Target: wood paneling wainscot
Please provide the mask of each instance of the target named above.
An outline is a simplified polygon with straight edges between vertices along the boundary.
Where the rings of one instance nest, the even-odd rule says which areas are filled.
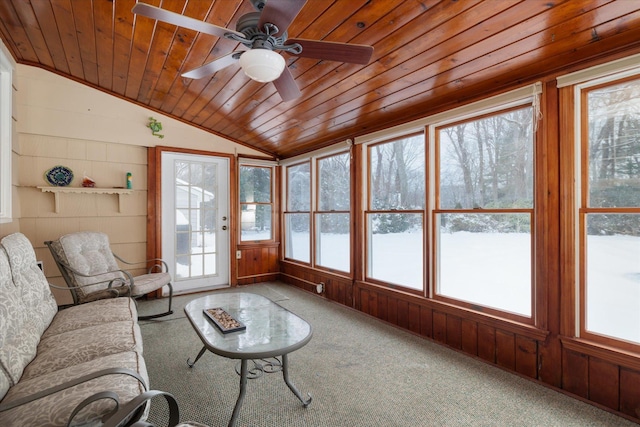
[[[269,244],[263,244],[259,246],[237,246],[240,253],[240,258],[235,260],[236,262],[238,275],[237,282],[239,285],[243,285],[276,280],[279,272],[279,243],[271,243]]]

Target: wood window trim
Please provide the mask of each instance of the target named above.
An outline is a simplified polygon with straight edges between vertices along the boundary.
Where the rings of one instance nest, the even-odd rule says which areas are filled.
[[[577,214],[578,236],[576,240],[578,248],[577,257],[579,276],[578,283],[579,319],[575,329],[578,334],[575,342],[590,343],[595,348],[603,348],[640,354],[640,343],[630,342],[623,339],[592,332],[587,329],[587,283],[586,279],[587,263],[586,243],[587,235],[586,227],[588,214],[640,214],[640,207],[622,207],[602,208],[589,206],[589,194],[590,190],[589,169],[590,144],[589,135],[589,105],[588,98],[590,92],[632,81],[640,81],[640,73],[622,78],[615,78],[593,85],[579,86],[568,86],[566,90],[572,94],[579,90],[577,97],[580,103],[579,109],[580,113],[578,125],[580,128],[579,155],[575,157],[580,166],[580,184],[581,192],[578,196],[579,205],[575,207]]]
[[[424,297],[429,294],[429,285],[427,281],[429,268],[428,263],[428,243],[428,222],[426,213],[428,204],[427,178],[429,169],[428,156],[428,142],[427,128],[423,128],[419,131],[412,131],[361,145],[364,149],[363,157],[367,165],[362,171],[362,184],[357,188],[366,188],[366,198],[359,201],[358,206],[363,206],[361,213],[362,224],[361,228],[363,247],[361,263],[361,276],[364,281]],[[421,218],[423,239],[422,244],[423,251],[422,286],[420,290],[370,277],[368,273],[369,269],[369,259],[370,235],[368,216],[376,214],[420,214]],[[419,136],[423,136],[424,154],[424,209],[373,209],[372,204],[372,148],[385,144],[397,142]]]
[[[289,232],[286,219],[287,215],[298,214],[305,214],[309,215],[309,262],[307,262],[287,257],[287,245],[283,243],[281,246],[282,248],[282,255],[281,259],[297,264],[308,266],[312,266],[312,250],[314,242],[313,229],[313,216],[311,216],[313,199],[313,185],[312,178],[313,174],[311,158],[293,163],[284,166],[283,192],[284,196],[284,203],[282,217],[282,227],[284,239],[286,242],[286,237]],[[309,211],[296,211],[290,210],[290,205],[291,199],[289,191],[290,183],[289,178],[290,168],[302,165],[307,163],[309,166],[310,179],[309,188]]]
[[[433,164],[434,172],[433,177],[434,183],[432,187],[434,204],[430,217],[431,229],[430,247],[432,252],[428,255],[431,259],[429,279],[432,299],[449,305],[458,306],[467,310],[498,317],[515,322],[537,326],[546,323],[547,316],[543,311],[546,307],[546,303],[540,304],[538,296],[541,294],[537,268],[538,262],[536,249],[541,238],[537,231],[538,215],[540,195],[540,187],[537,183],[540,175],[541,163],[537,160],[541,144],[539,131],[533,130],[532,139],[533,168],[534,172],[533,185],[533,208],[503,209],[441,209],[440,204],[440,143],[440,132],[443,128],[447,128],[496,116],[519,110],[534,109],[530,102],[504,108],[498,108],[489,112],[467,117],[463,119],[433,126],[433,146],[432,150],[434,155]],[[437,294],[436,290],[437,264],[434,259],[438,249],[437,244],[436,215],[443,214],[481,214],[504,213],[528,213],[531,218],[531,248],[530,252],[531,278],[530,298],[531,302],[531,317],[525,316],[494,308],[480,305]],[[532,122],[537,120],[532,116]]]
[[[278,230],[276,226],[277,220],[275,191],[277,187],[276,180],[276,165],[268,165],[253,163],[247,159],[243,159],[238,162],[238,199],[239,207],[238,211],[241,216],[242,214],[242,205],[269,205],[271,208],[271,238],[262,240],[242,240],[242,220],[240,216],[239,223],[237,240],[238,242],[238,247],[265,244],[272,244],[277,242],[278,238],[276,234]],[[243,167],[262,168],[270,170],[270,202],[242,202],[240,199],[240,181],[241,175],[239,170]]]
[[[312,265],[319,270],[338,275],[347,275],[352,278],[354,269],[353,256],[353,239],[354,231],[353,220],[354,216],[353,211],[353,193],[352,189],[353,177],[353,156],[351,148],[319,156],[314,158],[315,162],[315,176],[316,192],[312,191],[315,197],[315,203],[312,207],[314,242],[315,240],[315,235],[318,231],[316,217],[323,214],[347,214],[351,217],[349,229],[350,233],[349,248],[349,261],[350,271],[343,271],[317,264],[316,259],[316,244],[312,245],[311,259],[313,260]],[[344,155],[349,156],[349,181],[350,189],[349,193],[350,199],[349,210],[319,210],[321,193],[320,188],[321,183],[320,168],[320,162],[326,159]]]

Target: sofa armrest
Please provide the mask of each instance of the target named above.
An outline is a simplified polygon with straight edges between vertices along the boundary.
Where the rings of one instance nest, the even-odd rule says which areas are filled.
[[[167,427],[171,427],[176,426],[179,422],[179,409],[178,404],[175,398],[172,394],[163,391],[155,390],[149,390],[137,396],[129,402],[121,407],[111,416],[105,420],[103,427],[118,427],[124,422],[128,420],[148,401],[154,397],[159,396],[163,396],[167,402],[169,409],[169,419]],[[130,427],[148,427],[153,425],[144,421],[137,421]]]
[[[145,390],[149,390],[147,384],[139,373],[129,369],[123,368],[111,368],[98,371],[78,378],[38,392],[28,396],[23,397],[7,403],[0,403],[0,412],[6,411],[42,398],[47,396],[97,378],[102,376],[111,375],[122,374],[131,376],[137,379],[143,386]]]

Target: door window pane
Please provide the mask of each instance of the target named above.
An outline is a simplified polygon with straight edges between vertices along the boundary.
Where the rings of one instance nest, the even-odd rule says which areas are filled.
[[[174,160],[175,184],[176,226],[175,246],[176,262],[175,268],[177,279],[187,279],[215,274],[216,265],[205,267],[205,259],[215,259],[215,255],[218,251],[215,240],[217,230],[216,229],[215,219],[217,215],[217,202],[215,197],[217,168],[216,164],[206,164],[202,162]]]

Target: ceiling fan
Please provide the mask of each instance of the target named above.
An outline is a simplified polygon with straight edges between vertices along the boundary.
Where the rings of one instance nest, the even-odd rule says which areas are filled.
[[[282,56],[275,51],[283,51],[303,57],[367,65],[370,61],[373,51],[371,46],[324,41],[320,40],[288,39],[287,29],[305,4],[307,0],[249,0],[257,11],[243,15],[237,22],[235,31],[144,3],[138,3],[132,8],[133,13],[185,28],[220,37],[224,37],[241,43],[243,50],[231,52],[199,67],[182,74],[183,77],[195,79],[203,78],[237,62],[248,77],[259,82],[273,82],[283,101],[289,101],[301,96],[300,91]]]

